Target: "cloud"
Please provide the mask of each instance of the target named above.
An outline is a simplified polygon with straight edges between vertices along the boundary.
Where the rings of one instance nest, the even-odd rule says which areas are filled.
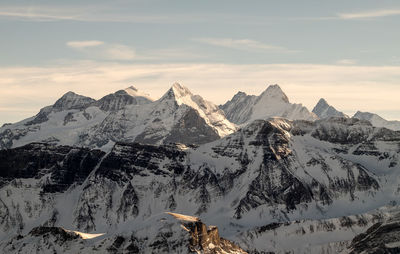
[[[0,67],[0,121],[13,121],[18,119],[10,118],[16,110],[20,119],[36,114],[40,108],[52,104],[66,92],[71,90],[97,99],[107,94],[133,84],[142,90],[151,94],[153,98],[161,97],[175,81],[181,82],[190,88],[194,93],[202,95],[205,99],[218,103],[223,103],[229,99],[238,91],[243,91],[249,94],[260,94],[270,84],[280,84],[292,102],[303,103],[311,110],[320,97],[324,97],[338,109],[347,112],[363,111],[392,112],[390,117],[400,119],[400,110],[398,104],[398,99],[400,92],[400,66],[315,65],[309,64],[268,64],[264,65],[252,64],[156,64],[136,64],[105,62],[81,61],[66,63],[62,65],[47,67]]]
[[[381,10],[373,10],[360,12],[344,13],[340,13],[336,16],[341,19],[364,19],[373,18],[384,17],[389,16],[400,15],[400,9],[383,9]]]
[[[119,60],[130,60],[134,59],[136,54],[134,49],[126,45],[118,44],[106,43],[101,41],[93,40],[88,41],[70,41],[66,43],[67,46],[73,49],[84,53],[87,57],[92,58],[98,59]]]
[[[341,59],[337,61],[336,60],[336,64],[343,65],[353,65],[357,63],[357,60],[353,59]]]
[[[68,47],[80,49],[88,47],[93,47],[101,45],[105,44],[103,43],[105,42],[95,40],[91,40],[89,41],[70,41],[65,44],[68,46]]]
[[[209,18],[199,14],[187,14],[165,15],[155,14],[129,13],[115,5],[106,4],[91,5],[64,5],[60,6],[50,5],[0,5],[0,18],[34,22],[49,22],[68,21],[91,22],[112,22],[135,23],[152,23],[156,24],[175,23],[200,22],[209,20]]]
[[[273,51],[294,52],[283,47],[267,44],[255,40],[247,39],[242,39],[222,38],[195,38],[192,40],[202,43],[210,45],[223,47],[236,49],[241,50]]]

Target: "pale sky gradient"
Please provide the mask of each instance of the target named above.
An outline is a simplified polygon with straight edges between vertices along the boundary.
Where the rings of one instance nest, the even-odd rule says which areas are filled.
[[[358,110],[377,113],[390,120],[400,120],[400,13],[400,2],[380,0],[296,1],[241,1],[229,0],[209,1],[165,0],[67,1],[16,1],[2,0],[0,6],[0,123],[19,121],[37,113],[40,108],[51,104],[69,90],[97,99],[109,93],[133,85],[157,98],[163,94],[175,81],[181,82],[194,92],[218,104],[223,103],[240,90],[250,94],[259,94],[270,84],[279,84],[293,102],[304,104],[311,110],[321,96],[337,108],[351,115]]]

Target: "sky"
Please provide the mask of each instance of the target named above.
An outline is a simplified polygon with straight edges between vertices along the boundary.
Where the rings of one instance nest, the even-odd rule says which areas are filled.
[[[132,85],[158,99],[175,81],[185,85],[193,92],[217,104],[223,104],[239,91],[258,95],[271,84],[279,84],[292,102],[301,103],[311,110],[321,97],[340,110],[352,116],[357,110],[377,113],[388,120],[400,120],[400,1],[376,0],[338,0],[334,1],[304,0],[261,1],[213,0],[194,1],[190,0],[101,0],[89,1],[77,0],[41,1],[1,0],[0,8],[0,125],[7,122],[15,122],[34,115],[43,107],[52,104],[66,92],[71,91],[97,99],[105,95]]]

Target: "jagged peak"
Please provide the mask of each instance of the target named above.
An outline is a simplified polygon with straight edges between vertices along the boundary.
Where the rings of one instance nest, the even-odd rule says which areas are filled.
[[[282,100],[287,103],[289,103],[289,99],[288,98],[279,85],[275,84],[273,85],[269,85],[265,91],[260,95],[260,98],[264,98],[265,97],[277,99]]]
[[[241,91],[237,92],[233,97],[233,99],[238,99],[243,98],[248,96],[245,92]]]
[[[176,82],[176,83],[173,84],[171,88],[173,91],[175,95],[175,96],[180,97],[189,96],[193,95],[190,90],[186,87]]]
[[[247,94],[245,92],[241,91],[238,92],[234,95],[237,96],[247,96]]]
[[[317,104],[317,106],[320,105],[329,105],[327,101],[323,98],[320,98],[320,99]]]
[[[176,82],[171,86],[171,87],[164,95],[161,99],[161,100],[166,99],[173,99],[179,101],[179,99],[188,96],[193,96],[193,95],[188,88]]]
[[[339,111],[328,103],[324,98],[321,98],[315,106],[312,111],[314,113],[320,118],[339,117],[345,117],[347,118],[348,116],[342,112]]]

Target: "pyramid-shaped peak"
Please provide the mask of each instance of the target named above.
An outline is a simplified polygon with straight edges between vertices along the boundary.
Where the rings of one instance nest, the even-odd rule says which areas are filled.
[[[318,106],[318,104],[323,105],[329,105],[327,101],[323,98],[320,98],[320,99],[317,104]]]
[[[261,97],[265,97],[279,99],[284,101],[285,102],[289,103],[289,99],[288,98],[279,85],[275,84],[274,85],[270,85],[260,96]]]
[[[342,117],[349,117],[345,114],[337,110],[332,106],[323,98],[321,98],[313,109],[312,112],[316,114],[319,118]]]
[[[175,95],[175,96],[182,97],[188,95],[192,95],[192,94],[188,88],[176,82],[176,83],[173,84],[171,88],[174,91]]]
[[[173,99],[178,100],[176,99],[182,98],[188,96],[193,96],[193,95],[188,88],[176,82],[171,87],[161,99]]]

